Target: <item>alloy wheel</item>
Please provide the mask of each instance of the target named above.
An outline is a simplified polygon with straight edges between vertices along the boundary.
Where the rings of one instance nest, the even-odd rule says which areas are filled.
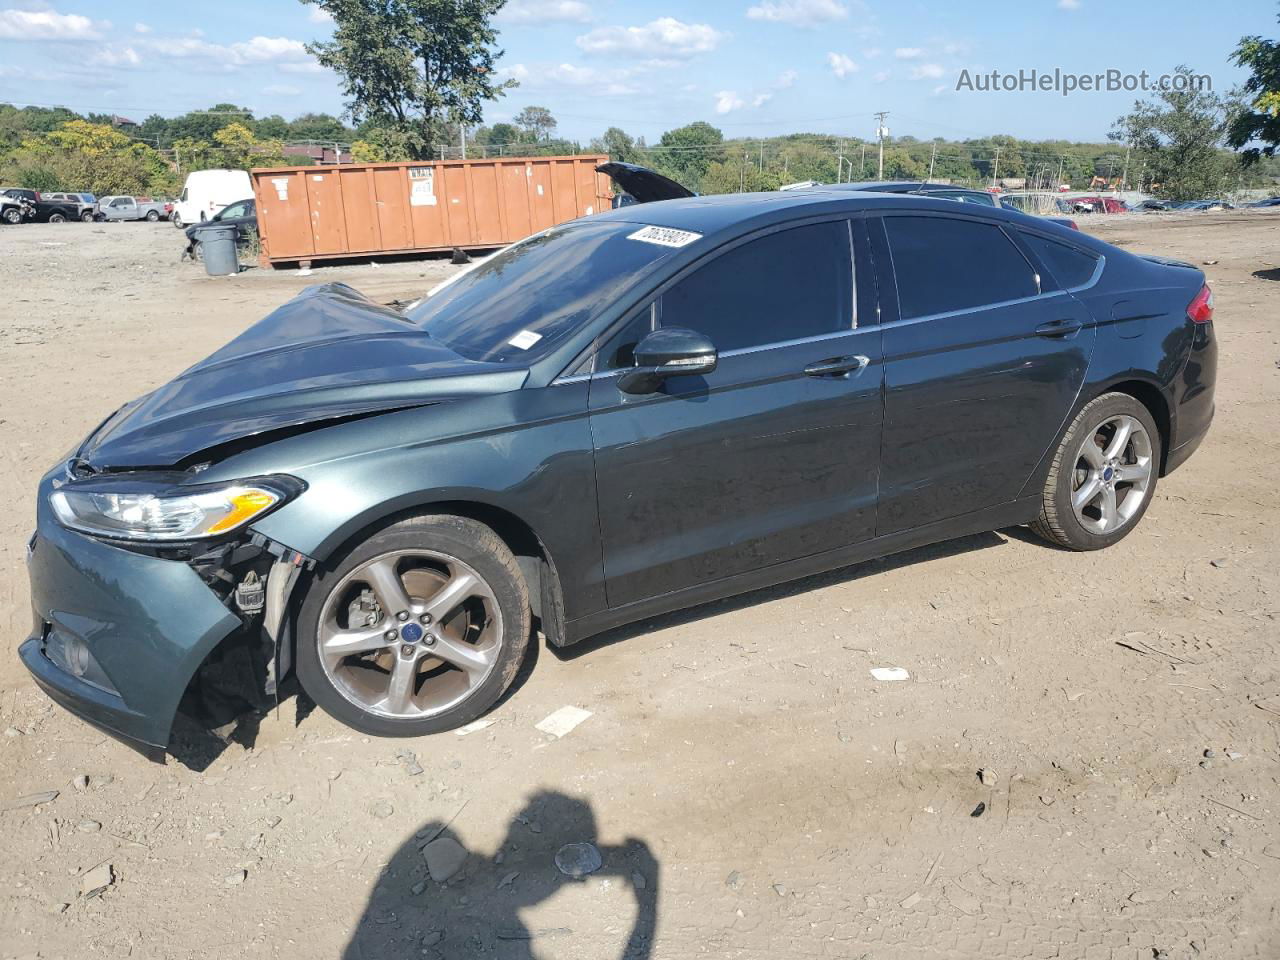
[[[1154,467],[1150,437],[1141,422],[1133,416],[1121,414],[1106,419],[1087,435],[1076,456],[1073,473],[1071,500],[1076,518],[1085,529],[1095,534],[1111,534],[1127,525],[1142,507],[1151,486]]]
[[[502,618],[493,589],[471,566],[447,554],[426,550],[401,550],[377,556],[350,571],[325,598],[315,638],[321,667],[334,687],[349,701],[366,712],[394,719],[420,719],[435,716],[459,704],[486,680],[498,661],[503,641]]]

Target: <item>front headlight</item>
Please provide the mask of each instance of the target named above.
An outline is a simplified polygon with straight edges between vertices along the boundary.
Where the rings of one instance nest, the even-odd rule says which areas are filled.
[[[290,477],[271,477],[213,485],[148,485],[135,479],[118,480],[96,478],[81,485],[68,485],[50,494],[50,503],[59,521],[66,527],[103,537],[145,541],[183,541],[214,537],[233,531],[263,515],[302,490],[302,483]]]

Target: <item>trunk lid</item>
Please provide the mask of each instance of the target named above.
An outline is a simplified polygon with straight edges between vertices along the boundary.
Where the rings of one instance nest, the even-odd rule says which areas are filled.
[[[622,162],[609,162],[596,167],[597,172],[604,173],[613,179],[615,183],[638,202],[643,203],[682,198],[692,197],[696,195],[680,184],[646,167]]]

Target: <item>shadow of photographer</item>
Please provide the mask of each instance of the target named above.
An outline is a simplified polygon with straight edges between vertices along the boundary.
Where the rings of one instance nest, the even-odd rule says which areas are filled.
[[[408,957],[451,958],[484,955],[503,960],[533,960],[538,942],[584,956],[571,927],[530,928],[519,914],[554,897],[563,887],[605,878],[619,878],[635,899],[635,918],[618,960],[648,960],[655,932],[659,866],[645,842],[631,838],[616,846],[598,845],[596,819],[587,801],[547,790],[533,794],[519,813],[513,816],[499,849],[488,853],[467,850],[446,823],[429,822],[403,843],[384,868],[342,956],[346,960],[403,960]]]

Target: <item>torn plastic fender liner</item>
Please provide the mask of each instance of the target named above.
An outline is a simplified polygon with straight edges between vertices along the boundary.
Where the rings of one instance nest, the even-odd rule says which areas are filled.
[[[289,603],[294,589],[304,570],[315,568],[315,560],[291,548],[254,533],[251,541],[276,557],[267,575],[262,628],[274,646],[272,668],[267,678],[265,693],[274,697],[278,704],[280,683],[292,668],[292,622],[288,617]]]

